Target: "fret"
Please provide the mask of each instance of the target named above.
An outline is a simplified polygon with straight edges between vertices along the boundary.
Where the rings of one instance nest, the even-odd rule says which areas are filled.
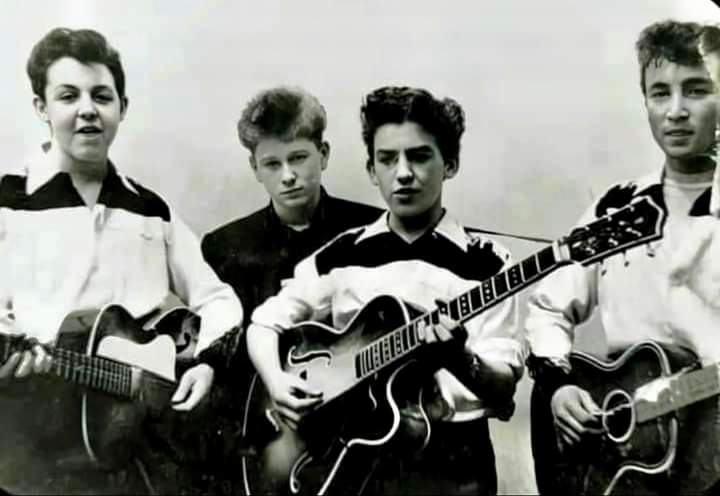
[[[366,348],[362,350],[361,355],[362,360],[363,364],[363,375],[367,374],[372,368],[370,361],[370,350]]]
[[[363,376],[363,372],[361,366],[362,354],[362,350],[360,353],[356,354],[354,362],[355,362],[355,375],[356,379],[361,377]]]
[[[379,343],[374,343],[373,348],[373,359],[374,367],[378,368],[381,364],[380,346]]]
[[[402,355],[403,351],[404,351],[402,347],[401,332],[396,331],[394,332],[393,333],[393,340],[395,345],[396,351],[396,356]]]
[[[89,385],[90,383],[90,370],[87,358],[83,356],[81,359],[82,365],[82,375],[83,385]]]
[[[449,305],[444,302],[439,301],[438,303],[437,301],[437,312],[438,314],[449,315]],[[435,323],[435,324],[439,323],[439,318],[438,321],[433,323]]]
[[[492,284],[492,279],[486,279],[481,285],[484,304],[486,306],[495,299],[495,295]]]
[[[403,328],[402,326],[400,333],[404,350],[409,350],[411,347],[409,341],[408,334],[409,328],[408,326],[404,326]]]
[[[508,286],[506,277],[505,272],[501,272],[494,276],[493,279],[495,287],[495,293],[498,298],[508,292]]]
[[[417,344],[417,326],[419,322],[418,321],[414,321],[408,328],[409,329],[408,340],[411,347],[414,348]]]
[[[556,263],[552,246],[548,246],[535,255],[537,257],[538,265],[540,272],[544,272],[554,267]]]
[[[525,281],[529,281],[530,280],[539,274],[539,269],[538,269],[536,256],[532,256],[522,261],[522,271]]]
[[[463,293],[457,300],[459,308],[460,318],[464,318],[472,313],[472,308],[470,298],[470,292]]]
[[[459,307],[459,303],[457,299],[452,299],[448,304],[449,310],[449,314],[452,319],[456,321],[460,320],[461,316],[460,308]]]
[[[424,315],[422,319],[426,326],[435,325],[439,323],[439,310],[434,310]]]
[[[480,286],[476,286],[470,290],[469,294],[470,296],[471,306],[473,310],[480,309],[483,307],[482,291]]]
[[[516,288],[521,285],[524,281],[523,276],[521,271],[521,267],[519,264],[515,264],[507,271],[507,275],[509,286],[511,290]]]

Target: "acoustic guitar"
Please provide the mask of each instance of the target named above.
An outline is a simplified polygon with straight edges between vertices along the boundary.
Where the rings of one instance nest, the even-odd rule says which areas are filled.
[[[9,490],[28,477],[37,477],[35,462],[41,466],[49,460],[69,471],[78,470],[91,466],[110,469],[124,465],[132,456],[140,439],[140,427],[146,417],[159,415],[168,405],[176,387],[176,367],[189,367],[200,319],[186,308],[175,308],[144,326],[120,305],[107,305],[101,309],[73,312],[63,320],[55,344],[43,347],[52,357],[51,373],[10,380],[0,386],[0,467],[15,466],[16,470],[2,470],[0,486]],[[31,348],[36,342],[23,335],[0,335],[0,363],[4,363],[14,352]]]
[[[574,352],[569,355],[574,384],[588,391],[602,412],[596,432],[589,434],[578,446],[558,448],[550,407],[551,392],[534,391],[532,419],[533,436],[542,436],[542,458],[543,492],[555,494],[618,494],[666,491],[700,493],[720,480],[720,457],[717,453],[718,395],[720,391],[720,365],[715,364],[700,368],[696,355],[686,349],[643,340],[607,361],[582,352]],[[692,466],[682,467],[684,480],[682,489],[668,487],[668,479],[663,477],[675,470],[680,451]]]
[[[427,382],[433,371],[422,354],[426,348],[417,336],[420,322],[435,323],[442,312],[460,323],[473,318],[563,265],[570,263],[590,264],[608,256],[661,237],[664,211],[648,197],[638,197],[633,203],[572,232],[567,236],[430,312],[420,314],[393,296],[380,296],[367,303],[343,329],[337,330],[320,323],[310,322],[301,323],[284,333],[279,347],[283,369],[306,380],[310,386],[323,394],[323,404],[304,418],[295,432],[279,419],[264,386],[257,376],[253,380],[246,404],[243,428],[245,445],[254,447],[255,453],[241,457],[246,494],[324,494],[329,491],[360,492],[379,453],[401,444],[420,451],[432,436],[425,403]],[[409,426],[406,418],[416,419]]]

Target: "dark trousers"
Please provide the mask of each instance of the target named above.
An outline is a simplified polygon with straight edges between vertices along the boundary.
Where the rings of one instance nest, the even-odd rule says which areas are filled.
[[[497,491],[497,478],[495,466],[495,457],[490,438],[487,419],[480,419],[466,422],[433,422],[430,442],[421,452],[409,454],[397,449],[384,453],[378,461],[376,468],[362,494],[394,495],[392,494],[495,495]]]

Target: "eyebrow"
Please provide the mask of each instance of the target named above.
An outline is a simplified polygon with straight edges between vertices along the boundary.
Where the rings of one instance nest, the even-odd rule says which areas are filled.
[[[405,152],[433,152],[432,147],[428,145],[420,145],[418,146],[412,147],[404,149]],[[398,149],[378,149],[376,153],[380,153],[389,154],[398,153]]]
[[[70,89],[74,90],[78,90],[78,87],[74,85],[66,83],[60,83],[55,89],[55,91],[65,90]],[[112,87],[104,84],[99,84],[91,88],[91,91],[102,90],[108,90],[112,91]]]
[[[681,84],[682,86],[695,85],[700,85],[704,84],[711,85],[713,84],[711,78],[699,77],[693,77],[682,81]],[[658,81],[652,84],[649,89],[657,88],[660,87],[665,88],[671,85],[668,82]]]
[[[711,79],[708,77],[709,78],[701,77],[694,77],[683,81],[682,84],[685,85],[703,84],[707,84],[709,85],[713,84]]]

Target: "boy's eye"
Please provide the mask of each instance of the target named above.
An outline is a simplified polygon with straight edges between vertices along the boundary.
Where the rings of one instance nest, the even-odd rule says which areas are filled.
[[[713,92],[709,89],[704,87],[694,87],[696,88],[692,88],[687,92],[692,96],[704,96],[712,93]]]
[[[100,93],[100,94],[95,95],[95,99],[98,101],[106,103],[114,100],[113,96],[109,94],[104,93]]]
[[[389,165],[393,163],[395,161],[396,155],[394,154],[380,153],[382,154],[378,154],[377,159],[378,162],[383,164],[385,165]]]
[[[300,154],[295,154],[290,157],[289,161],[292,163],[298,163],[304,161],[307,157],[308,155],[304,153],[298,153]]]
[[[423,151],[424,152],[408,152],[408,160],[412,162],[418,162],[420,163],[428,161],[432,157],[432,153]]]

